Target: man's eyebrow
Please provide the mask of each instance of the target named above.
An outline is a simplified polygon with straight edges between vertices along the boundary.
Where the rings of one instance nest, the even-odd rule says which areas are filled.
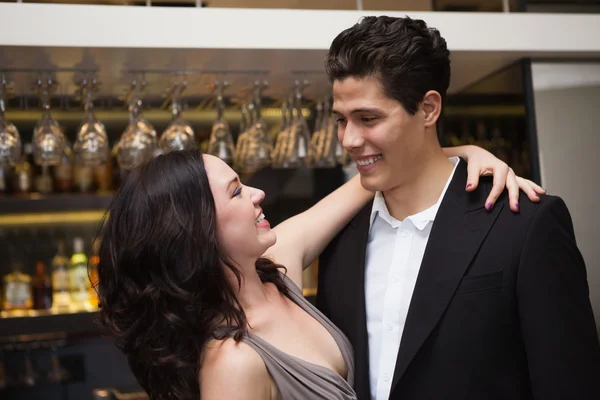
[[[351,111],[350,114],[360,113],[367,112],[378,113],[382,111],[378,108],[362,107],[363,108],[358,108]],[[344,114],[335,109],[332,109],[332,113],[342,115]]]

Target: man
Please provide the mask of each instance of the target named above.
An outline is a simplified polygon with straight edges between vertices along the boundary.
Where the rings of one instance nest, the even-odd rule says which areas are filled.
[[[435,129],[450,80],[449,50],[438,31],[427,27],[423,21],[408,18],[368,17],[333,40],[325,66],[333,84],[334,108],[338,121],[338,137],[357,164],[363,186],[377,193],[374,201],[357,214],[325,251],[320,261],[317,305],[349,337],[355,349],[356,389],[359,399],[453,399],[600,399],[600,346],[589,299],[585,265],[577,247],[569,213],[561,198],[544,195],[538,205],[524,200],[518,213],[510,212],[520,205],[503,193],[493,207],[485,201],[492,183],[484,180],[473,192],[465,193],[467,166],[463,160],[449,159],[442,153]]]

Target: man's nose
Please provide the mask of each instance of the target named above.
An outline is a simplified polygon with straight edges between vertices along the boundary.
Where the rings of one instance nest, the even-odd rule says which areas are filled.
[[[362,135],[360,129],[354,124],[348,122],[344,130],[342,140],[342,145],[345,150],[349,151],[356,148],[361,147],[363,143]]]

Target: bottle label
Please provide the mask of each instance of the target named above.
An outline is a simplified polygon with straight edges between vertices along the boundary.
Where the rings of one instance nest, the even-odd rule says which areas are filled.
[[[52,283],[54,291],[69,291],[69,278],[67,270],[62,268],[60,269],[55,269],[52,274]]]
[[[25,282],[9,281],[6,285],[6,300],[7,308],[26,308],[31,301],[31,293],[30,286]]]
[[[89,300],[89,291],[90,284],[88,276],[86,264],[76,264],[71,271],[70,279],[71,287],[71,294],[72,298],[75,302],[80,303],[85,302]]]

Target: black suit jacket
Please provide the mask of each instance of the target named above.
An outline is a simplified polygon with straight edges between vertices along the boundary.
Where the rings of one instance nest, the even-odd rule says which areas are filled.
[[[559,197],[543,196],[539,204],[530,203],[523,195],[518,215],[510,210],[506,192],[501,196],[492,211],[486,211],[484,204],[492,185],[491,179],[483,178],[478,189],[470,194],[465,191],[467,171],[465,162],[461,160],[435,218],[412,298],[397,358],[390,397],[397,400],[457,399],[559,399],[600,400],[600,345],[589,298],[585,264],[577,247],[570,215],[563,201]],[[354,346],[356,371],[355,388],[360,399],[370,399],[368,345],[366,325],[364,285],[365,256],[372,202],[358,213],[328,247],[320,259],[317,305],[348,337]]]

